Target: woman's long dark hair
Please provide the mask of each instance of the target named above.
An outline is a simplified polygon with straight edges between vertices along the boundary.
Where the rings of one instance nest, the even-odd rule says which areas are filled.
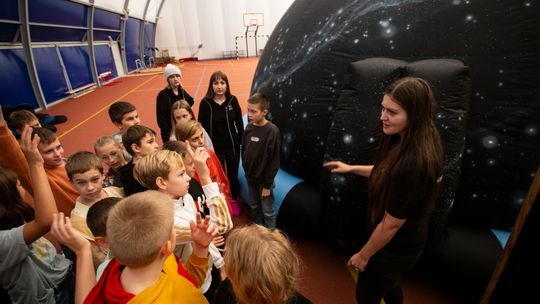
[[[34,219],[34,211],[21,197],[17,188],[17,176],[13,171],[0,167],[0,201],[1,199],[0,208],[0,230],[6,230],[20,226]]]
[[[221,71],[218,70],[211,75],[208,88],[206,95],[207,98],[214,98],[213,83],[219,79],[223,79],[225,82],[227,86],[225,94],[226,98],[229,98],[231,95],[229,82],[227,77],[226,74]]]
[[[402,133],[402,138],[399,134],[391,135],[383,135],[375,160],[375,164],[369,179],[369,189],[371,205],[370,220],[373,225],[379,222],[384,214],[387,193],[394,190],[389,188],[391,177],[397,173],[414,172],[410,179],[426,178],[433,183],[432,189],[411,189],[411,191],[424,191],[429,200],[433,201],[438,191],[437,182],[441,174],[443,157],[441,140],[437,129],[432,119],[435,100],[433,93],[427,81],[420,78],[408,77],[396,81],[386,89],[385,94],[398,104],[407,112],[408,122],[405,132]]]

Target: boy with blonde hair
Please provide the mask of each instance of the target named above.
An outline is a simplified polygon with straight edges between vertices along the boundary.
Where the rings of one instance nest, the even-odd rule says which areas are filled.
[[[70,220],[61,213],[54,216],[51,230],[54,236],[73,250],[77,256],[77,265],[75,303],[102,303],[114,301],[116,303],[169,303],[173,301],[179,303],[208,303],[198,288],[204,279],[208,264],[208,246],[216,233],[208,217],[203,220],[199,217],[190,222],[193,251],[184,268],[172,253],[175,243],[175,237],[172,198],[155,190],[135,194],[122,200],[110,211],[107,222],[107,236],[113,258],[96,284],[90,256],[89,243],[72,229]]]
[[[100,249],[93,234],[86,223],[87,214],[91,206],[99,200],[109,197],[124,197],[123,189],[116,187],[102,187],[103,173],[103,168],[101,163],[97,156],[90,152],[84,151],[79,151],[70,156],[66,162],[66,171],[69,178],[80,195],[75,202],[75,206],[71,212],[71,221],[74,228],[83,234],[91,243],[94,266],[95,268],[105,260],[105,255]]]
[[[125,150],[122,144],[117,142],[113,137],[109,136],[102,136],[95,141],[94,148],[96,154],[101,161],[107,165],[108,169],[104,176],[103,183],[104,187],[112,186],[123,187],[119,170],[122,166],[126,165],[128,161],[125,156]]]
[[[162,150],[142,158],[135,167],[134,176],[140,183],[150,189],[157,190],[170,196],[174,199],[174,216],[176,233],[178,244],[175,251],[185,262],[191,253],[189,222],[193,220],[199,209],[188,191],[190,178],[187,174],[181,157],[176,151]],[[202,182],[211,221],[215,226],[218,234],[222,235],[231,229],[233,225],[225,200],[216,183],[211,181],[206,162],[208,154],[204,148],[197,148],[193,153],[192,157]],[[223,262],[220,252],[212,243],[209,247],[211,255],[211,262],[221,268]],[[212,280],[209,268],[206,278],[201,291],[206,292],[210,286]]]

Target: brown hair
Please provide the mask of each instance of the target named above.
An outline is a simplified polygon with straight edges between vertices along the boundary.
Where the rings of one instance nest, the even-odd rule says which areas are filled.
[[[181,141],[169,141],[164,144],[163,143],[162,149],[165,150],[173,151],[179,154],[183,158],[185,158],[187,154],[187,147],[185,143]]]
[[[156,132],[150,128],[142,125],[135,125],[128,128],[122,135],[122,141],[123,145],[126,150],[130,155],[134,155],[134,151],[132,149],[132,144],[136,144],[137,146],[141,146],[141,141],[147,134],[156,135]]]
[[[279,304],[286,303],[294,293],[300,269],[300,263],[297,253],[286,235],[278,229],[271,229],[255,224],[234,229],[230,232],[226,242],[225,262],[227,275],[231,282],[238,303],[266,303]]]
[[[110,211],[106,226],[107,226],[106,233],[110,247],[111,253],[119,263],[128,267],[139,267],[147,265],[156,259],[161,248],[171,237],[173,230],[173,217],[174,213],[173,200],[170,196],[159,192],[151,190],[135,194],[123,199],[113,207]]]
[[[213,83],[219,79],[223,79],[227,85],[225,94],[226,98],[230,97],[231,95],[229,82],[227,77],[226,74],[221,71],[218,70],[211,75],[208,88],[206,95],[207,98],[213,98],[215,94],[214,95],[213,87]]]
[[[268,110],[270,105],[269,100],[269,99],[265,94],[261,93],[254,93],[248,100],[248,104],[250,104],[258,106],[259,110],[264,111],[264,110]]]
[[[167,180],[170,173],[175,169],[183,169],[184,167],[181,155],[171,150],[160,150],[145,156],[136,163],[133,173],[134,178],[143,186],[149,189],[157,190],[156,178],[161,177]]]
[[[41,128],[36,128],[33,130],[32,137],[32,139],[35,133],[39,136],[41,145],[42,144],[50,144],[57,140],[57,135],[56,137],[55,133],[48,129],[43,127]]]
[[[182,121],[177,124],[176,125],[174,129],[175,136],[178,141],[182,141],[189,140],[198,130],[202,130],[202,127],[200,123],[196,121],[192,120],[188,121]]]
[[[27,110],[19,110],[11,113],[9,117],[11,123],[14,129],[23,129],[25,125],[29,124],[34,120],[38,121],[38,118],[31,112]]]
[[[438,189],[436,180],[440,177],[442,166],[442,143],[437,129],[432,119],[435,98],[428,82],[420,78],[407,77],[398,80],[389,86],[384,93],[397,103],[406,111],[408,118],[408,124],[402,137],[398,134],[394,135],[383,135],[376,157],[374,167],[369,179],[369,189],[371,204],[370,220],[373,225],[381,220],[384,213],[387,196],[393,189],[388,189],[393,175],[411,171],[423,174],[433,183],[432,189],[423,189],[431,202],[435,199]]]
[[[0,204],[0,230],[8,230],[22,225],[34,219],[34,214],[33,210],[22,198],[17,188],[17,176],[13,171],[0,167],[0,193],[2,201]]]
[[[122,119],[125,114],[136,110],[136,107],[132,104],[128,102],[124,101],[118,101],[114,103],[109,107],[108,112],[110,118],[113,123],[117,123],[121,124],[122,123]]]
[[[171,108],[171,113],[172,125],[174,126],[176,123],[176,121],[174,117],[174,110],[179,109],[183,109],[187,111],[192,117],[192,121],[193,120],[195,119],[195,115],[191,107],[187,101],[183,99],[182,99],[175,102],[174,102]]]
[[[72,181],[74,174],[87,172],[88,171],[94,169],[98,170],[103,175],[103,166],[101,162],[97,156],[93,153],[86,151],[80,151],[71,155],[67,160],[65,166],[66,171],[69,179]]]
[[[86,217],[86,221],[87,225],[94,236],[106,237],[106,225],[110,209],[118,203],[122,199],[118,197],[108,197],[98,201],[92,205],[89,209]]]

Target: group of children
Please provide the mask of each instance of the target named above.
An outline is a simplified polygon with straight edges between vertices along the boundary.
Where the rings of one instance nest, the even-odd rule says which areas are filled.
[[[18,143],[7,127],[0,110],[0,144],[6,149],[0,158],[0,189],[3,200],[0,210],[2,226],[0,233],[0,282],[14,303],[47,302],[78,303],[133,302],[232,303],[236,301],[250,303],[303,303],[305,299],[294,291],[294,279],[298,273],[298,259],[287,238],[278,231],[259,226],[237,228],[225,239],[233,224],[231,215],[238,196],[238,167],[241,154],[250,192],[249,205],[254,223],[275,228],[275,216],[272,190],[279,163],[279,129],[265,118],[270,102],[263,94],[256,94],[248,99],[248,115],[250,122],[244,131],[238,100],[231,93],[226,75],[219,71],[212,75],[207,96],[201,102],[200,123],[196,121],[191,107],[193,100],[182,87],[180,69],[169,64],[165,70],[167,87],[159,93],[156,106],[158,122],[164,144],[162,150],[157,144],[155,131],[141,124],[136,108],[128,102],[116,102],[109,107],[109,116],[119,132],[98,138],[94,146],[94,153],[85,151],[76,152],[65,160],[62,146],[55,134],[28,121],[19,130],[22,139]],[[266,260],[274,269],[266,276],[270,268],[255,269],[255,264],[243,265],[245,260],[254,257]],[[286,263],[268,262],[267,254],[273,254],[271,248],[276,249]],[[268,250],[262,250],[260,239],[268,239]],[[252,276],[263,276],[259,279],[244,280]],[[276,268],[283,279],[276,278]]]

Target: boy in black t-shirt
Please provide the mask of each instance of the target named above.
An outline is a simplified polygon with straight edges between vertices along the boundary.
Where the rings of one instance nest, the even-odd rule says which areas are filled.
[[[263,93],[256,93],[248,99],[248,114],[249,122],[244,132],[242,142],[242,154],[243,166],[248,184],[249,194],[249,199],[248,204],[251,208],[252,222],[272,228],[276,226],[276,216],[274,208],[275,200],[271,190],[274,186],[274,179],[279,168],[280,156],[280,132],[276,125],[266,119],[266,115],[269,109],[269,100]]]

